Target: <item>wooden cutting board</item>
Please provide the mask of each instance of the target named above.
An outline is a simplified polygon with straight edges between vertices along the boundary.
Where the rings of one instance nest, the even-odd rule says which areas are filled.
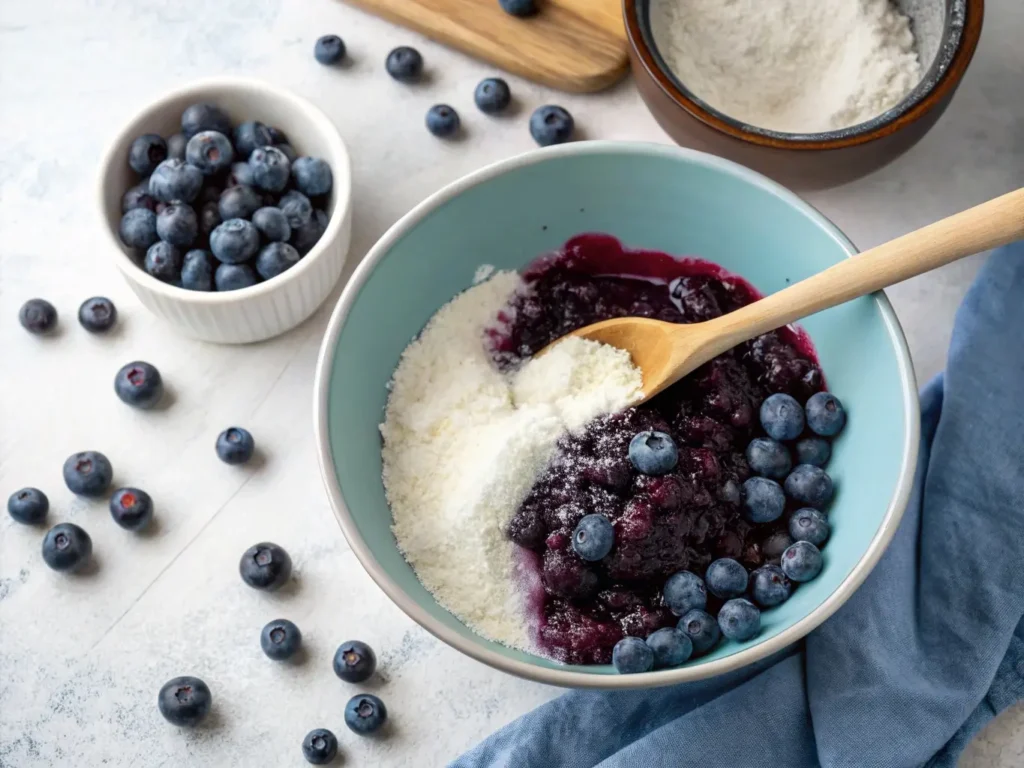
[[[520,76],[566,91],[589,92],[606,88],[621,79],[628,69],[627,43],[621,12],[621,0],[538,0],[539,12],[530,18],[515,18],[501,10],[497,0],[347,0],[355,5]]]

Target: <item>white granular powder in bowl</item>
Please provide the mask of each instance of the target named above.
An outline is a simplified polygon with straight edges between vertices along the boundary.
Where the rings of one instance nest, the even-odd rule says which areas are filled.
[[[872,119],[899,103],[923,78],[909,21],[887,0],[652,0],[650,18],[655,44],[669,68],[693,95],[723,114],[753,126],[788,133],[814,133],[843,129]]]
[[[515,272],[499,272],[461,294],[439,310],[403,354],[393,377],[383,425],[383,478],[398,546],[422,583],[442,605],[482,636],[519,649],[534,649],[526,610],[528,574],[519,572],[515,546],[505,535],[507,524],[555,452],[559,437],[602,415],[625,408],[639,400],[642,376],[625,351],[590,341],[567,339],[512,373],[502,373],[494,366],[484,342],[485,333],[522,282]]]

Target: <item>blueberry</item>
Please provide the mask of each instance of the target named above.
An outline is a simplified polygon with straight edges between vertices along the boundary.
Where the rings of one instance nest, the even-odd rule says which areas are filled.
[[[287,552],[278,545],[267,542],[262,542],[249,548],[242,556],[239,565],[239,571],[244,583],[256,589],[271,591],[275,591],[284,585],[289,579],[292,569],[292,562]]]
[[[783,552],[793,543],[793,539],[784,531],[775,531],[767,537],[761,542],[761,552],[765,562],[776,564],[780,563]]]
[[[246,121],[237,126],[234,131],[234,146],[240,160],[247,160],[256,148],[272,145],[272,138],[267,126],[258,121]]]
[[[192,207],[184,203],[174,202],[166,206],[157,216],[157,232],[162,240],[178,247],[188,247],[194,242],[198,235],[198,222],[196,214]]]
[[[680,571],[669,577],[663,588],[663,595],[665,603],[675,615],[683,615],[693,609],[704,609],[707,601],[707,589],[703,579],[689,571]]]
[[[338,741],[335,735],[328,729],[318,728],[307,733],[302,743],[302,754],[309,764],[324,765],[333,761],[337,754],[338,748]]]
[[[216,258],[226,264],[237,264],[247,261],[256,255],[259,248],[259,234],[253,223],[241,218],[234,218],[226,220],[213,230],[210,237],[210,248]]]
[[[145,208],[155,212],[158,201],[149,193],[149,178],[132,187],[122,196],[122,213],[126,213],[131,210],[138,208]]]
[[[198,725],[209,713],[212,703],[212,695],[208,686],[199,678],[189,676],[175,677],[163,685],[158,693],[158,707],[160,712],[167,721],[176,726],[189,727]]]
[[[830,526],[824,514],[813,508],[804,508],[795,512],[790,518],[788,528],[790,535],[794,541],[807,541],[819,547],[827,541],[830,535]]]
[[[749,640],[756,636],[760,629],[760,610],[752,603],[744,598],[730,599],[720,609],[717,619],[722,634],[728,639],[740,642]]]
[[[206,103],[197,103],[186,108],[181,117],[182,133],[187,140],[201,131],[212,130],[230,137],[232,130],[231,121],[227,114],[217,106]]]
[[[446,104],[436,104],[429,109],[426,116],[426,125],[429,131],[435,136],[443,138],[453,137],[458,131],[460,126],[460,119],[455,109]]]
[[[747,518],[753,522],[760,523],[771,522],[781,517],[785,508],[785,495],[780,485],[773,480],[755,476],[747,479],[743,484],[744,494],[744,510]]]
[[[654,652],[644,641],[636,637],[628,636],[617,642],[613,649],[612,662],[617,671],[621,674],[631,674],[649,672],[654,666]]]
[[[760,408],[760,421],[767,434],[773,439],[782,441],[796,439],[803,431],[805,425],[804,410],[792,396],[782,393],[777,393],[770,396],[763,401]]]
[[[693,609],[684,614],[678,623],[677,628],[685,632],[691,641],[694,656],[705,653],[717,645],[721,637],[721,633],[715,618],[702,609]]]
[[[511,91],[506,81],[500,78],[488,78],[481,81],[476,88],[474,94],[474,100],[478,108],[486,114],[497,114],[506,110],[511,102]]]
[[[317,40],[314,47],[314,57],[320,63],[326,65],[331,65],[339,62],[344,58],[346,51],[346,47],[340,36],[333,35],[324,35]]]
[[[121,527],[129,530],[138,531],[147,527],[152,519],[153,505],[150,495],[144,491],[136,488],[122,488],[115,491],[109,503],[109,507],[113,520]]]
[[[826,392],[818,392],[809,399],[806,404],[806,415],[807,425],[812,431],[821,436],[832,437],[838,434],[844,427],[846,420],[845,410],[840,400],[830,393]]]
[[[571,544],[573,549],[580,558],[587,561],[599,561],[609,554],[614,546],[615,538],[614,528],[611,523],[605,516],[598,514],[588,514],[581,519],[574,531]]]
[[[376,669],[377,662],[375,654],[371,647],[360,641],[348,641],[339,646],[334,656],[333,667],[336,675],[344,681],[351,683],[360,683],[365,681],[373,675]]]
[[[291,243],[302,256],[306,255],[319,241],[326,230],[328,223],[328,216],[323,210],[315,209],[309,223],[292,231]]]
[[[634,436],[629,445],[628,452],[629,460],[638,472],[648,475],[663,475],[674,469],[678,462],[678,449],[672,438],[666,433],[654,431],[643,431]]]
[[[179,281],[182,262],[181,251],[169,243],[162,241],[157,241],[147,250],[143,265],[146,272],[152,276],[164,282],[175,283]]]
[[[679,666],[691,657],[693,651],[692,642],[687,634],[674,627],[668,627],[656,630],[647,637],[646,642],[653,652],[655,669]]]
[[[117,395],[124,403],[145,410],[151,409],[159,403],[164,391],[161,375],[156,367],[146,362],[140,361],[134,361],[123,366],[117,373],[115,377],[114,387]]]
[[[271,242],[287,242],[291,235],[291,229],[286,216],[278,207],[268,206],[259,209],[252,216],[252,222],[264,239]]]
[[[210,235],[214,229],[222,223],[222,219],[219,211],[219,206],[217,202],[205,202],[199,210],[198,219],[199,237],[202,243],[207,243]]]
[[[167,203],[179,200],[189,203],[193,201],[198,194],[203,184],[203,174],[199,169],[180,160],[169,159],[162,162],[154,171],[149,180],[149,193],[159,201]]]
[[[218,211],[223,222],[232,219],[249,219],[259,208],[263,207],[263,198],[253,187],[246,185],[237,185],[229,187],[223,191],[218,202]]]
[[[304,156],[296,159],[291,168],[292,177],[298,190],[308,197],[315,197],[325,195],[331,191],[333,180],[331,168],[327,162],[319,158]]]
[[[779,605],[790,597],[792,590],[792,583],[778,565],[767,564],[755,570],[751,575],[751,594],[755,602],[762,608],[769,608]]]
[[[123,215],[119,227],[119,235],[122,242],[130,248],[145,250],[160,239],[156,229],[157,217],[153,210],[145,207],[138,207],[130,210]]]
[[[263,628],[260,635],[260,644],[263,651],[271,660],[287,660],[296,654],[301,646],[302,636],[298,627],[291,621],[284,619],[279,619],[267,623]]]
[[[264,280],[268,280],[282,273],[296,264],[301,257],[296,249],[287,243],[279,242],[273,242],[261,249],[256,259],[255,266],[256,270]]]
[[[408,46],[401,46],[392,50],[388,55],[386,61],[386,70],[391,77],[401,82],[410,83],[420,79],[423,69],[423,57],[416,49]]]
[[[359,735],[366,735],[377,731],[387,721],[387,710],[382,700],[371,694],[360,694],[351,698],[345,707],[344,716],[346,725],[355,733]]]
[[[250,432],[242,428],[236,427],[230,427],[218,435],[215,446],[216,452],[219,458],[226,463],[233,465],[246,463],[252,458],[255,448],[254,440]]]
[[[785,477],[792,467],[792,461],[788,449],[780,442],[767,438],[756,438],[751,441],[746,450],[746,456],[747,462],[753,472],[764,477],[775,479],[781,479]]]
[[[94,333],[105,333],[115,325],[117,318],[117,310],[112,301],[104,297],[93,297],[84,301],[80,306],[78,313],[79,323],[88,331]]]
[[[237,162],[232,165],[230,174],[228,176],[226,183],[227,188],[238,186],[246,186],[253,187],[254,183],[251,166],[246,162]]]
[[[535,110],[530,119],[529,124],[530,133],[539,146],[547,146],[564,143],[570,140],[574,131],[574,121],[570,113],[562,107],[555,105],[546,105]]]
[[[176,133],[167,138],[168,159],[174,159],[185,160],[186,157],[187,139],[183,133]]]
[[[287,156],[278,148],[271,146],[262,146],[257,148],[250,154],[248,162],[252,172],[253,183],[259,189],[277,194],[286,188],[290,175],[290,162]]]
[[[809,437],[799,440],[795,445],[796,463],[824,467],[829,461],[831,454],[831,445],[829,441],[818,437]]]
[[[78,495],[90,497],[99,497],[105,494],[111,482],[113,474],[112,466],[106,456],[96,451],[86,451],[73,454],[67,458],[63,465],[63,478],[69,490]]]
[[[153,172],[158,165],[168,158],[168,145],[161,136],[154,134],[144,134],[133,141],[129,150],[128,163],[133,170],[142,176],[147,176]]]
[[[292,229],[298,229],[307,225],[312,217],[312,206],[307,196],[297,190],[291,190],[282,196],[279,201],[278,206],[285,214]]]
[[[725,599],[736,597],[743,594],[747,590],[748,580],[748,573],[742,564],[732,558],[721,558],[712,562],[708,567],[705,574],[705,579],[708,591],[718,597]]]
[[[234,150],[228,137],[217,131],[208,130],[197,133],[188,141],[186,149],[186,158],[187,162],[201,171],[204,176],[213,176],[231,167],[234,157]]]
[[[787,477],[784,484],[786,494],[792,499],[802,504],[820,509],[824,507],[831,499],[833,494],[833,484],[829,475],[819,467],[808,465],[798,465]]]
[[[42,555],[45,562],[52,569],[58,571],[75,572],[86,566],[90,559],[92,552],[92,542],[90,536],[80,527],[71,523],[60,523],[51,528],[46,534],[42,543]]]
[[[735,480],[730,478],[718,489],[718,496],[720,500],[733,507],[739,507],[743,499],[743,492],[741,486]]]
[[[25,302],[19,310],[19,321],[23,328],[36,335],[44,335],[50,332],[57,326],[57,312],[53,305],[44,299],[34,298]]]
[[[526,17],[532,15],[537,12],[536,0],[499,0],[500,7],[508,14],[519,17]]]
[[[215,263],[211,254],[207,251],[199,249],[194,249],[185,254],[181,272],[181,281],[182,287],[190,290],[207,291],[214,290],[213,276],[215,267]]]
[[[37,524],[42,522],[48,513],[49,505],[48,498],[41,490],[30,487],[26,487],[12,493],[7,502],[7,509],[11,517],[18,522],[25,524]]]
[[[259,277],[253,268],[247,264],[220,264],[216,270],[214,278],[217,291],[229,291],[243,289],[256,285],[259,281]]]
[[[267,126],[267,130],[270,136],[273,145],[288,144],[288,137],[280,128],[272,126]]]
[[[298,156],[293,147],[287,143],[275,143],[275,147],[283,153],[290,163],[294,163]]]
[[[786,549],[782,556],[781,567],[787,577],[796,582],[804,582],[812,580],[819,575],[823,566],[823,559],[819,549],[813,544],[808,541],[797,541]]]

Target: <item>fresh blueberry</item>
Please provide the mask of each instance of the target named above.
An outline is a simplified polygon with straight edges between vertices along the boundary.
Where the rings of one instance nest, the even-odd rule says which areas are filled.
[[[72,572],[77,571],[87,565],[92,553],[92,542],[90,536],[80,527],[71,523],[60,523],[51,528],[46,534],[42,543],[42,555],[45,563],[54,570]]]
[[[436,104],[429,109],[426,116],[426,125],[429,131],[434,135],[441,138],[453,137],[458,131],[460,126],[460,119],[455,109],[446,104]]]
[[[319,241],[326,230],[328,223],[328,216],[323,210],[315,209],[309,223],[292,231],[291,243],[302,256],[306,255]]]
[[[214,278],[217,291],[229,291],[247,288],[257,284],[259,280],[257,273],[249,264],[220,264],[216,270]]]
[[[299,262],[301,257],[295,248],[287,243],[279,242],[273,242],[261,249],[256,259],[255,264],[256,270],[264,280],[268,280],[282,273]]]
[[[215,267],[215,263],[210,252],[200,249],[194,249],[185,254],[181,272],[181,281],[182,287],[190,290],[207,291],[214,290],[213,276]]]
[[[263,198],[254,188],[246,185],[237,185],[229,187],[223,191],[218,202],[218,211],[223,222],[232,219],[249,219],[259,208],[263,207]]]
[[[751,441],[746,450],[746,456],[747,462],[753,472],[764,477],[775,479],[782,479],[787,475],[793,465],[788,449],[780,442],[767,438],[756,438]]]
[[[767,564],[755,570],[751,575],[751,592],[754,602],[762,608],[769,608],[779,605],[790,597],[792,590],[792,584],[780,567],[772,564]]]
[[[753,603],[743,598],[735,598],[727,601],[719,611],[717,619],[722,634],[728,639],[740,642],[749,640],[756,636],[760,629],[760,611]]]
[[[297,190],[291,190],[282,196],[279,201],[278,206],[285,214],[292,229],[299,229],[307,225],[312,217],[312,206],[307,196]]]
[[[243,186],[254,187],[254,181],[251,166],[246,162],[237,162],[232,165],[230,174],[227,176],[226,187]]]
[[[288,137],[280,128],[272,126],[267,126],[267,130],[270,135],[273,146],[274,145],[288,144]]]
[[[621,674],[643,673],[652,670],[654,663],[654,652],[644,641],[636,637],[628,636],[617,642],[613,649],[612,662],[617,671]]]
[[[271,660],[286,660],[294,656],[301,646],[302,636],[298,627],[291,621],[284,619],[279,619],[267,623],[263,628],[260,635],[260,642],[262,650]]]
[[[145,208],[155,212],[158,201],[149,193],[149,178],[132,187],[122,196],[122,214],[126,213],[131,210],[138,208]]]
[[[387,710],[381,699],[371,694],[360,694],[351,698],[345,706],[344,717],[346,725],[355,733],[359,735],[368,735],[378,730],[387,721]]]
[[[186,149],[186,159],[188,163],[198,168],[204,176],[213,176],[231,167],[234,157],[234,151],[229,138],[220,132],[207,130],[197,133],[188,141]]]
[[[30,487],[26,487],[12,493],[7,502],[7,509],[11,517],[18,522],[31,525],[41,523],[45,518],[48,512],[49,506],[48,498],[41,490]]]
[[[203,174],[199,169],[181,160],[169,159],[162,162],[154,171],[149,180],[149,193],[159,201],[167,203],[179,200],[189,203],[193,201],[198,194],[203,184]]]
[[[198,725],[209,713],[212,703],[212,695],[208,686],[199,678],[188,676],[174,678],[163,685],[158,693],[158,708],[163,717],[174,726],[191,727]]]
[[[232,130],[231,121],[227,114],[217,106],[206,103],[197,103],[186,108],[181,117],[182,132],[187,140],[201,131],[213,130],[230,137]]]
[[[148,248],[159,240],[156,227],[157,217],[153,210],[145,207],[139,207],[130,210],[123,215],[119,227],[119,233],[121,241],[130,248],[144,250]]]
[[[785,495],[781,486],[773,480],[755,476],[747,479],[743,484],[744,494],[744,510],[748,519],[756,523],[772,522],[782,516],[785,508]]]
[[[172,159],[185,160],[187,144],[187,139],[183,133],[176,133],[167,138],[168,159]]]
[[[308,197],[315,197],[325,195],[331,191],[333,179],[331,168],[327,162],[319,158],[304,156],[296,159],[291,168],[292,177],[298,190]]]
[[[99,497],[104,495],[109,487],[113,476],[112,466],[106,456],[99,452],[93,451],[85,451],[73,454],[67,458],[63,465],[63,478],[69,490],[76,495],[91,497]]]
[[[248,160],[254,185],[259,189],[269,192],[278,193],[284,190],[288,183],[291,169],[289,160],[285,153],[278,148],[271,146],[262,146],[255,149],[250,155]]]
[[[31,333],[38,335],[44,335],[50,332],[57,326],[57,312],[53,305],[44,299],[34,298],[25,302],[19,310],[19,321],[22,326]]]
[[[401,46],[392,50],[388,55],[386,61],[386,70],[391,77],[401,82],[410,83],[419,80],[422,74],[424,64],[422,55],[414,48],[407,46]]]
[[[318,728],[307,733],[302,743],[302,754],[309,764],[324,765],[333,761],[337,754],[338,748],[338,741],[335,735],[328,729]]]
[[[808,465],[798,465],[787,477],[784,484],[786,494],[792,499],[802,504],[820,509],[824,507],[831,499],[833,494],[833,484],[829,475],[819,467]]]
[[[161,136],[154,134],[144,134],[133,141],[129,150],[128,163],[133,170],[142,176],[147,176],[153,172],[158,165],[168,158],[168,145]]]
[[[715,618],[702,609],[693,609],[684,614],[678,623],[677,628],[685,632],[690,639],[692,644],[694,656],[705,653],[717,645],[721,637],[721,633]]]
[[[828,440],[817,437],[808,437],[800,440],[795,444],[796,464],[807,464],[820,467],[824,467],[829,461],[831,454],[831,445]]]
[[[536,0],[499,0],[500,7],[508,14],[519,17],[526,17],[535,14],[537,10]]]
[[[838,434],[843,428],[846,422],[846,415],[845,410],[840,400],[829,392],[818,392],[809,399],[806,404],[806,414],[807,426],[816,434],[826,437],[832,437]]]
[[[707,589],[703,579],[689,571],[680,571],[669,577],[663,588],[663,595],[665,603],[675,615],[683,615],[693,609],[704,609],[707,601]]]
[[[164,282],[171,283],[177,283],[180,279],[182,256],[180,250],[169,243],[159,240],[148,248],[143,265],[146,272],[152,276]]]
[[[239,427],[230,427],[218,435],[215,446],[216,452],[219,458],[226,463],[233,465],[244,464],[252,458],[255,448],[254,439],[249,431]]]
[[[360,641],[348,641],[339,646],[334,656],[333,667],[336,675],[344,681],[351,683],[360,683],[365,681],[373,675],[376,669],[377,662],[375,654],[371,647]]]
[[[529,124],[530,133],[539,146],[547,146],[564,143],[570,140],[574,131],[574,121],[570,113],[562,107],[555,105],[546,105],[535,110],[530,119]]]
[[[298,157],[297,153],[291,145],[287,143],[275,143],[274,146],[284,154],[288,160],[290,164],[295,162]]]
[[[167,205],[157,216],[157,232],[162,240],[178,247],[188,247],[193,243],[198,235],[198,222],[196,214],[193,208],[185,203],[174,202]]]
[[[234,218],[226,220],[213,230],[210,237],[210,248],[216,258],[226,264],[237,264],[247,261],[255,256],[259,248],[259,233],[251,222],[241,218]]]
[[[743,594],[747,590],[748,580],[748,573],[742,564],[732,558],[721,558],[712,562],[708,567],[705,574],[705,579],[708,591],[718,597],[725,599],[736,597]]]
[[[344,58],[346,50],[345,44],[339,36],[333,35],[324,35],[317,40],[314,47],[314,57],[320,63],[326,65],[331,65],[339,62]]]
[[[666,433],[654,431],[643,431],[634,436],[629,445],[628,452],[629,459],[636,470],[646,475],[663,475],[673,470],[678,462],[678,449],[672,438]]]
[[[117,396],[126,404],[145,410],[151,409],[159,403],[164,391],[161,375],[156,367],[146,362],[140,361],[134,361],[123,366],[116,374],[114,385]]]
[[[511,102],[511,91],[506,81],[500,78],[488,78],[481,81],[475,89],[474,98],[477,107],[486,114],[498,114],[506,110]]]
[[[775,531],[763,540],[761,544],[761,552],[765,562],[776,564],[780,563],[783,552],[793,543],[793,539],[784,531]]]
[[[673,667],[678,666],[690,658],[693,652],[692,642],[687,634],[674,627],[667,627],[656,630],[647,637],[646,642],[653,652],[655,669]]]
[[[272,145],[272,138],[267,126],[258,121],[246,121],[237,126],[234,131],[234,146],[240,160],[247,160],[256,148]]]
[[[93,297],[84,301],[80,306],[78,313],[79,323],[88,331],[94,333],[104,333],[113,327],[117,319],[117,310],[112,301],[103,297]]]
[[[242,556],[239,565],[239,571],[244,583],[256,589],[271,591],[275,591],[284,585],[289,579],[292,569],[292,562],[287,552],[278,545],[267,542],[262,542],[249,548]]]
[[[592,562],[601,560],[610,553],[614,545],[615,537],[614,529],[611,523],[605,516],[598,514],[590,514],[583,517],[575,528],[572,538],[571,547],[581,559]]]
[[[788,578],[796,582],[804,582],[812,580],[819,575],[823,566],[823,559],[820,551],[815,545],[808,541],[797,541],[786,549],[782,556],[781,563],[781,568]]]
[[[805,427],[804,410],[792,396],[782,393],[776,393],[765,399],[760,408],[760,421],[767,434],[772,438],[780,441],[797,439]]]
[[[213,230],[223,222],[219,210],[219,206],[217,202],[207,202],[202,204],[198,214],[198,224],[200,241],[204,243],[208,243],[209,237]]]
[[[150,495],[144,491],[136,488],[122,488],[115,491],[109,503],[109,507],[113,520],[121,527],[129,530],[138,531],[147,527],[152,519],[153,505]]]
[[[830,525],[824,514],[813,508],[804,508],[795,512],[790,518],[788,528],[790,535],[794,541],[807,541],[819,547],[827,541],[830,535]]]
[[[252,215],[252,222],[265,240],[272,242],[287,242],[291,236],[291,229],[286,216],[278,207],[268,206],[259,209]]]

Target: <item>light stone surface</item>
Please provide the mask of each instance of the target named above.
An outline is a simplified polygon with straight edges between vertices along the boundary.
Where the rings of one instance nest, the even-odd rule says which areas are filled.
[[[491,120],[472,108],[472,88],[491,69],[332,0],[285,3],[281,0],[33,0],[0,6],[0,496],[27,484],[42,487],[52,499],[51,523],[71,519],[90,530],[99,566],[93,575],[71,579],[47,570],[39,556],[41,532],[0,518],[0,767],[300,765],[300,738],[312,727],[329,727],[339,735],[347,765],[439,766],[495,729],[556,694],[555,690],[509,677],[461,656],[414,625],[376,588],[353,557],[332,516],[317,471],[311,424],[311,381],[321,334],[333,299],[310,321],[282,338],[253,347],[215,347],[180,338],[142,309],[108,261],[94,206],[95,165],[117,126],[142,104],[190,78],[229,73],[262,77],[315,99],[336,122],[353,152],[355,200],[354,263],[398,216],[438,187],[482,165],[532,148],[524,118],[538,104],[557,100],[572,110],[585,137],[666,141],[629,83],[600,96],[565,96],[510,78],[521,108],[516,118]],[[882,172],[809,198],[863,248],[1024,184],[1024,108],[1020,38],[1024,9],[1018,0],[989,0],[985,30],[975,61],[947,114],[917,147]],[[899,286],[890,293],[906,330],[922,381],[941,369],[955,308],[981,259],[977,257]],[[81,449],[101,449],[113,460],[116,483],[141,485],[156,499],[156,530],[138,537],[114,527],[103,504],[74,499],[64,488],[59,470],[66,455]],[[330,674],[330,657],[338,642],[365,639],[379,650],[386,680],[374,686],[387,702],[394,726],[387,740],[358,740],[343,726],[342,707],[354,690]],[[183,733],[163,723],[154,704],[159,685],[178,674],[198,674],[212,686],[216,705],[210,727]],[[296,581],[286,594],[262,595],[246,588],[237,576],[238,556],[260,539],[276,541],[292,552]],[[155,413],[133,412],[114,398],[111,379],[120,364],[141,357],[159,366],[174,396],[171,408]],[[1017,707],[980,734],[961,764],[966,768],[1009,768],[1024,763],[1024,708]],[[299,623],[309,647],[308,660],[297,667],[269,662],[258,649],[260,626],[281,615]],[[381,70],[386,51],[402,42],[422,48],[431,74],[430,86],[411,88],[390,81]],[[217,462],[212,448],[217,432],[232,423],[251,429],[262,452],[258,467],[232,468]],[[80,301],[96,293],[114,298],[124,319],[112,338],[90,337],[74,320]],[[63,332],[41,341],[23,332],[14,320],[20,303],[37,294],[55,303]],[[440,143],[422,127],[426,108],[439,100],[456,105],[468,130],[464,142]],[[312,60],[313,41],[328,31],[345,37],[352,65],[328,70]]]

